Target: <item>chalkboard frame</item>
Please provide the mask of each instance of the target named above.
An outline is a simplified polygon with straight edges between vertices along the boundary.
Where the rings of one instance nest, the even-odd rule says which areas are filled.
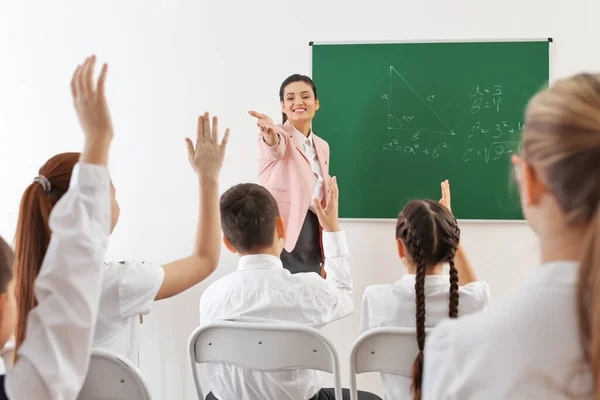
[[[397,40],[393,39],[385,40],[357,40],[309,41],[309,73],[312,78],[313,72],[313,55],[312,50],[314,45],[344,45],[367,44],[401,44],[420,43],[424,44],[431,43],[486,43],[519,42],[545,42],[554,43],[553,37],[539,37],[537,38],[487,38],[465,39],[409,39]],[[478,224],[523,225],[527,224],[527,219],[456,219],[460,224]],[[339,218],[343,222],[369,223],[385,223],[396,222],[396,218]],[[549,63],[548,67],[549,77],[550,86],[554,81],[553,70],[553,61],[554,47],[551,43],[549,46]]]

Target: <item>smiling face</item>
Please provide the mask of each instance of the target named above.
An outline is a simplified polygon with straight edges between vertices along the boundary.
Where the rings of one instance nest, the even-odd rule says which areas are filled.
[[[310,84],[302,81],[289,83],[284,89],[284,96],[281,102],[282,111],[292,123],[304,123],[312,121],[316,112],[319,108],[319,103]]]

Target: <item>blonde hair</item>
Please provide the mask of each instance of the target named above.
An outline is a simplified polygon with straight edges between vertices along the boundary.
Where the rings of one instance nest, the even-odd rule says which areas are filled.
[[[523,159],[538,168],[545,184],[566,214],[569,224],[587,227],[585,249],[579,272],[577,288],[577,307],[581,345],[585,361],[592,370],[594,399],[600,399],[600,74],[581,74],[562,80],[532,98],[527,107],[525,129],[522,140]]]

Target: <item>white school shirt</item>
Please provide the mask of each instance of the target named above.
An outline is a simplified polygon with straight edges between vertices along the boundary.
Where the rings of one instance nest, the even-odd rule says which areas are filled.
[[[141,339],[141,326],[140,315],[145,315],[149,313],[164,279],[164,270],[162,266],[136,261],[126,261],[114,262],[105,263],[102,279],[102,290],[99,315],[94,340],[94,346],[114,351],[124,356],[136,365],[139,365],[139,351]]]
[[[424,367],[423,400],[458,399],[462,400],[479,399],[491,400],[498,399],[590,399],[594,397],[578,395],[592,392],[591,372],[583,365],[578,326],[576,302],[576,291],[578,264],[570,261],[545,263],[533,272],[513,297],[483,313],[473,315],[454,321],[445,321],[429,334],[426,343]],[[563,394],[574,390],[574,396],[570,397]]]
[[[280,322],[297,323],[317,328],[353,313],[352,282],[345,231],[323,233],[326,279],[313,272],[293,274],[283,268],[280,258],[268,255],[250,255],[241,257],[236,271],[215,281],[204,293],[200,302],[200,319],[202,325],[221,320],[233,320],[253,322]],[[263,400],[267,399],[288,400],[309,400],[322,388],[318,372],[310,370],[293,370],[278,372],[262,372],[220,363],[208,363],[207,370],[210,389],[219,400]]]
[[[5,379],[5,392],[10,400],[76,400],[86,377],[90,358],[95,325],[99,307],[102,269],[110,230],[110,181],[107,167],[78,163],[73,170],[69,189],[55,205],[50,215],[49,226],[53,233],[34,288],[38,305],[28,313],[26,337],[18,352],[20,358],[7,373]]]
[[[312,198],[322,202],[324,194],[324,181],[316,150],[314,144],[313,135],[311,131],[308,136],[303,135],[301,132],[294,127],[296,139],[303,149],[303,151],[310,163],[313,174],[313,193]],[[309,208],[313,209],[312,201]]]
[[[381,284],[367,287],[363,296],[360,333],[371,329],[385,327],[416,327],[415,282],[416,274],[407,274],[394,284]],[[434,327],[441,321],[448,318],[449,306],[449,292],[450,288],[449,275],[427,275],[425,279],[425,308],[426,312],[425,327]],[[490,288],[485,282],[477,281],[459,287],[459,316],[475,313],[487,307],[490,295]],[[410,389],[413,379],[396,374],[381,373],[381,377],[384,384],[386,400],[412,400],[413,396]],[[415,340],[415,349],[417,345]]]

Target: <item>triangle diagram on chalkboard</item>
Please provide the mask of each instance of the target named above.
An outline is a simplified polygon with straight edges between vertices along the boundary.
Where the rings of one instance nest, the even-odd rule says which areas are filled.
[[[388,130],[395,130],[417,131],[441,134],[455,135],[454,131],[433,108],[436,100],[434,93],[421,94],[392,66],[390,66],[390,84],[388,98],[389,103],[388,116]]]

